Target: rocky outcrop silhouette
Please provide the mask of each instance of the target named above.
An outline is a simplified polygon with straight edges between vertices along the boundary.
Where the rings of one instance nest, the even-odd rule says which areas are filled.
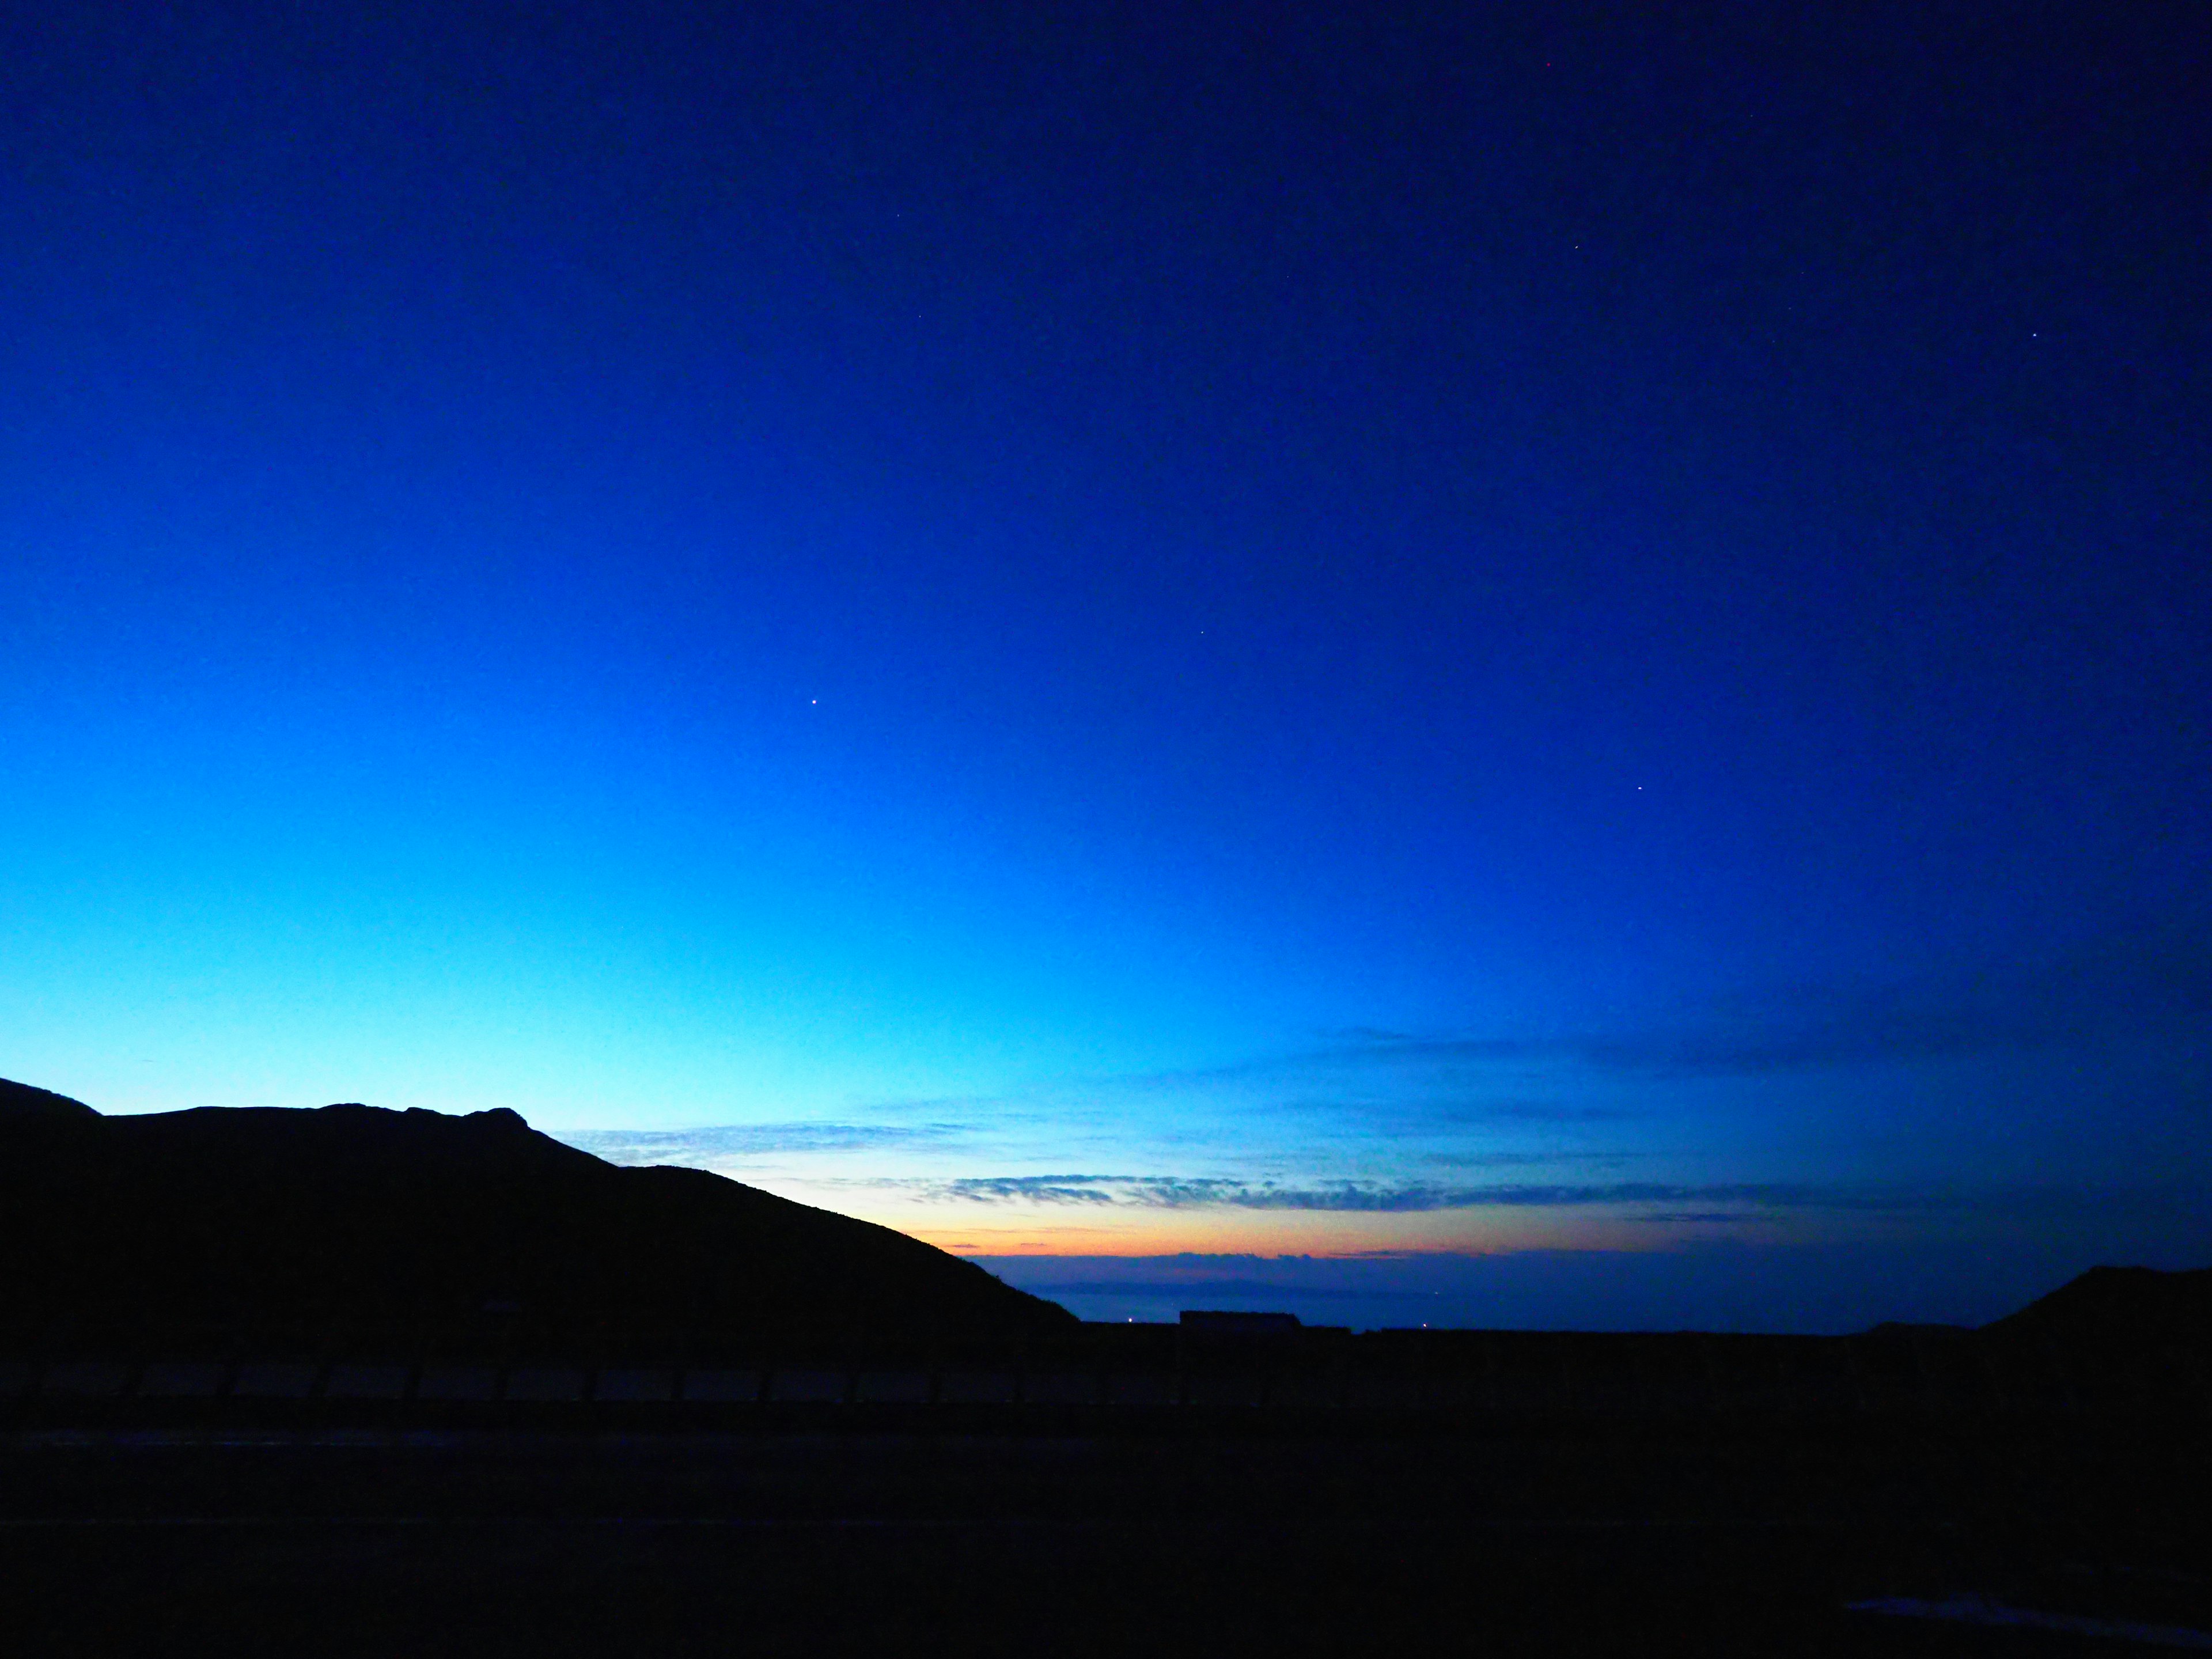
[[[805,1337],[862,1342],[1018,1336],[1075,1328],[1073,1316],[966,1262],[892,1230],[798,1204],[701,1170],[617,1167],[536,1132],[509,1109],[454,1115],[344,1103],[310,1110],[206,1109],[113,1118],[50,1091],[0,1082],[0,1332],[20,1340],[107,1335],[143,1343],[282,1332],[312,1341],[318,1334],[498,1332],[524,1345],[651,1336],[722,1344]]]

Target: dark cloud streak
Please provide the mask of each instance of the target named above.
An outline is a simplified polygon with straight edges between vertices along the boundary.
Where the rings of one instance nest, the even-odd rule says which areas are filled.
[[[1515,1209],[1607,1206],[1705,1206],[1731,1204],[1766,1210],[1841,1209],[1880,1211],[1924,1207],[1942,1200],[1936,1194],[1893,1189],[1830,1188],[1782,1183],[1693,1185],[1650,1182],[1504,1184],[1474,1187],[1425,1182],[1332,1182],[1291,1186],[1223,1179],[1068,1174],[883,1182],[920,1192],[934,1200],[992,1204],[1014,1202],[1174,1209],[1213,1207],[1264,1210],[1394,1213],[1499,1208]]]
[[[2212,1020],[2212,927],[2193,918],[2106,934],[2045,959],[1919,983],[1798,986],[1740,1000],[1735,1009],[1685,1017],[1672,1029],[1529,1038],[1485,1036],[1415,1037],[1382,1032],[1309,1059],[1316,1064],[1437,1064],[1571,1063],[1599,1072],[1665,1079],[1736,1076],[1930,1060],[1997,1052],[2025,1052],[2201,1032]],[[1494,1115],[1541,1116],[1540,1109],[1500,1107]]]
[[[965,1126],[948,1124],[894,1126],[805,1122],[785,1122],[660,1131],[596,1130],[562,1132],[556,1139],[616,1164],[634,1164],[705,1158],[758,1156],[781,1153],[855,1151],[940,1143],[963,1133]]]

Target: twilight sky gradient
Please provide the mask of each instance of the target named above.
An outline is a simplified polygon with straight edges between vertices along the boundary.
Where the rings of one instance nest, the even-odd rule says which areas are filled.
[[[215,1103],[500,1107],[614,1158],[690,1163],[921,1234],[1101,1318],[1280,1305],[1328,1322],[1846,1326],[1875,1317],[1986,1318],[2094,1261],[2212,1261],[2212,27],[2198,7],[735,6],[15,8],[0,34],[0,1073],[125,1111]]]

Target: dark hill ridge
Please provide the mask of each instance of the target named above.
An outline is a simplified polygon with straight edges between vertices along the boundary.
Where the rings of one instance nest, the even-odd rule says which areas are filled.
[[[2153,1366],[2172,1376],[2212,1382],[2212,1268],[2165,1272],[2145,1267],[2095,1267],[2012,1314],[1978,1328],[1885,1322],[1875,1326],[1858,1340],[1880,1348],[1950,1347],[2013,1366],[2105,1369]]]
[[[1073,1315],[894,1231],[808,1207],[695,1169],[617,1167],[539,1133],[507,1109],[458,1116],[342,1103],[314,1110],[210,1109],[111,1119],[65,1096],[0,1079],[0,1341],[154,1343],[261,1334],[312,1342],[496,1340],[510,1347],[661,1339],[721,1346],[805,1340],[904,1345],[963,1338],[1019,1339],[1075,1332]],[[2212,1273],[2100,1267],[2009,1316],[1981,1328],[1880,1326],[1861,1340],[1889,1345],[1959,1341],[1978,1349],[2112,1364],[2150,1359],[2198,1375],[2212,1362]]]
[[[616,1167],[536,1132],[508,1109],[454,1116],[342,1103],[313,1110],[210,1109],[109,1118],[63,1096],[0,1082],[0,1326],[21,1339],[58,1327],[152,1339],[195,1332],[451,1333],[496,1330],[523,1341],[658,1334],[722,1343],[795,1338],[906,1340],[1049,1333],[1077,1325],[1064,1309],[1006,1285],[981,1268],[893,1231],[795,1203],[700,1170]]]
[[[24,1117],[80,1118],[98,1116],[93,1109],[83,1103],[55,1092],[0,1078],[0,1122]]]
[[[2212,1268],[2166,1273],[2144,1267],[2100,1267],[2091,1269],[2014,1314],[1980,1328],[1979,1335],[2002,1341],[2037,1343],[2081,1351],[2166,1349],[2212,1355]]]

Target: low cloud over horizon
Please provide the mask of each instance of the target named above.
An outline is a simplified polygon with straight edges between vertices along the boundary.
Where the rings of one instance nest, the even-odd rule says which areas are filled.
[[[621,1161],[694,1163],[826,1207],[868,1217],[975,1256],[1139,1257],[1181,1249],[1354,1256],[1369,1252],[1649,1251],[1729,1241],[1766,1248],[1910,1243],[2039,1260],[2043,1242],[2212,1259],[2203,1170],[2212,1106],[2198,1063],[2212,1050],[2192,935],[2168,932],[2079,951],[2063,961],[1909,988],[1734,1000],[1723,1041],[1708,1010],[1624,1033],[1506,1038],[1347,1030],[1319,1047],[1206,1067],[1079,1079],[988,1097],[880,1103],[833,1121],[569,1134],[571,1140]]]

